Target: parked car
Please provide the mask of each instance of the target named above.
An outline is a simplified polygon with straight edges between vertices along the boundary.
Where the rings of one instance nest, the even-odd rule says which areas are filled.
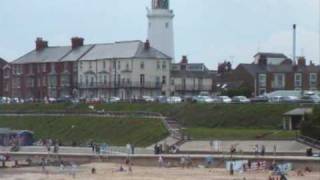
[[[108,101],[110,103],[116,103],[121,101],[122,100],[118,97],[110,97]]]
[[[250,99],[246,98],[248,97],[242,96],[236,96],[232,98],[232,102],[237,103],[250,103]]]
[[[264,103],[269,101],[268,97],[264,96],[259,96],[252,98],[249,100],[253,103]]]
[[[224,103],[231,103],[232,101],[232,99],[230,97],[226,96],[220,96],[219,97],[218,96],[219,102]]]
[[[155,102],[155,99],[153,97],[147,96],[143,96],[142,99],[143,101],[148,102]]]
[[[200,96],[202,95],[193,97],[193,102],[204,103],[214,103],[215,101],[215,99],[214,99],[209,96]]]
[[[320,103],[320,97],[317,95],[307,95],[303,96],[300,100],[300,103]]]
[[[300,102],[300,101],[299,97],[295,96],[286,96],[282,98],[282,102],[287,103],[296,103]]]
[[[167,97],[165,96],[157,96],[155,99],[156,102],[161,103],[167,103]]]
[[[182,98],[177,96],[172,96],[167,98],[167,103],[172,104],[181,103],[182,102]]]
[[[283,96],[272,96],[274,97],[269,97],[269,102],[272,103],[279,103],[283,102],[284,98]]]

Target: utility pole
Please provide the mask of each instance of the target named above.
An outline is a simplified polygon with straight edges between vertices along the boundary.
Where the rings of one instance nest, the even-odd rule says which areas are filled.
[[[319,9],[318,10],[319,16],[318,14],[318,19],[319,23],[318,21],[319,25],[319,32],[318,37],[319,39],[318,46],[319,50],[318,48],[319,57],[318,55],[319,61],[319,65],[320,63],[320,0],[318,0]]]

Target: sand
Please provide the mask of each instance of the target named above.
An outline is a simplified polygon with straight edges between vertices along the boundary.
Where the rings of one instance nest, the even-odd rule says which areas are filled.
[[[240,174],[236,174],[231,177],[225,169],[216,169],[194,168],[187,169],[179,168],[169,168],[147,167],[139,167],[133,166],[133,173],[125,172],[115,172],[120,166],[119,164],[105,163],[94,163],[92,164],[83,165],[78,167],[75,177],[72,176],[72,167],[67,167],[68,170],[62,170],[58,167],[47,167],[46,170],[48,174],[42,171],[41,167],[14,168],[0,169],[0,179],[11,180],[71,180],[75,179],[80,180],[193,180],[197,179],[204,180],[242,180],[244,177],[248,180],[267,180],[269,172],[250,173]],[[288,176],[290,180],[320,180],[320,173],[309,173],[302,177],[297,177],[295,172],[291,172]],[[92,176],[91,171],[92,167],[96,168],[96,174]],[[124,167],[127,171],[127,167]]]

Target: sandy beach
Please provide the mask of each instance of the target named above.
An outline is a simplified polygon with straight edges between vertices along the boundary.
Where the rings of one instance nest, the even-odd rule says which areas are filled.
[[[66,167],[63,171],[60,167],[47,167],[44,173],[41,167],[12,168],[0,169],[0,179],[11,180],[70,180],[74,179],[83,180],[106,180],[104,179],[113,180],[188,180],[201,179],[206,180],[210,179],[225,180],[241,180],[245,178],[247,180],[267,180],[269,172],[264,172],[237,174],[231,177],[225,169],[216,169],[194,168],[185,169],[181,168],[170,168],[148,167],[140,167],[132,166],[132,172],[128,172],[128,167],[124,166],[125,172],[117,172],[120,166],[119,164],[105,163],[94,163],[92,164],[88,164],[77,167],[75,171],[70,167]],[[319,172],[308,173],[301,177],[298,177],[295,172],[290,172],[289,177],[290,180],[319,180],[320,176]],[[91,174],[91,169],[96,168],[96,174]],[[74,177],[72,172],[76,172]]]

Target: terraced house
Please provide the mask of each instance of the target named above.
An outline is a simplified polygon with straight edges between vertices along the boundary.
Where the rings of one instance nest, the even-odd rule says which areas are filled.
[[[244,82],[247,87],[249,87],[253,94],[253,96],[261,95],[267,93],[278,90],[297,90],[301,91],[308,90],[320,90],[320,68],[311,62],[308,65],[304,57],[299,57],[297,62],[293,62],[284,55],[283,54],[269,53],[258,53],[255,57],[254,63],[250,64],[239,64],[237,68],[233,71],[231,77],[231,81],[239,81]]]
[[[84,38],[75,37],[71,39],[71,46],[48,46],[48,42],[41,38],[37,38],[35,49],[12,62],[7,66],[2,69],[6,72],[5,80],[7,89],[5,89],[7,96],[14,97],[42,99],[46,97],[51,97],[56,98],[68,96],[77,97],[103,97],[118,96],[124,99],[137,98],[146,95],[154,96],[163,94],[168,96],[169,92],[170,66],[171,58],[157,50],[151,47],[149,42],[133,41],[120,42],[105,44],[96,44],[84,45]]]
[[[185,96],[191,96],[198,95],[201,93],[212,94],[213,88],[213,77],[214,77],[216,73],[214,71],[210,71],[203,63],[189,63],[187,57],[183,55],[181,62],[179,63],[172,64],[171,73],[171,85],[172,95]]]

